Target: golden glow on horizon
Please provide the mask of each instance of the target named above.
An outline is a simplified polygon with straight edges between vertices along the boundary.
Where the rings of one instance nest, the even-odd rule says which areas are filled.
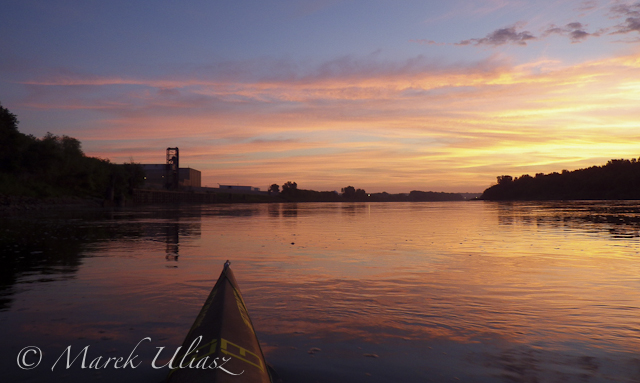
[[[83,141],[87,154],[110,158],[114,161],[162,162],[164,147],[181,146],[182,162],[203,171],[203,184],[243,183],[261,186],[293,180],[303,188],[338,190],[345,182],[372,191],[407,192],[407,188],[454,191],[480,191],[493,183],[496,175],[547,172],[599,165],[612,158],[637,158],[640,154],[640,134],[637,102],[640,97],[640,53],[563,67],[559,61],[543,60],[517,66],[495,65],[491,70],[454,68],[444,71],[414,73],[400,70],[370,74],[316,77],[238,83],[215,80],[183,79],[64,78],[28,83],[32,85],[88,85],[114,88],[125,87],[127,95],[142,106],[134,108],[115,98],[92,104],[74,103],[69,100],[55,100],[54,108],[111,110],[113,118],[101,120],[95,128],[72,134]]]

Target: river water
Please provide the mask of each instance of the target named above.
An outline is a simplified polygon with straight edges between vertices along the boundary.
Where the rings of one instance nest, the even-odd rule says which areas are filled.
[[[0,380],[9,382],[86,381],[161,382],[169,368],[158,368],[182,342],[228,258],[234,271],[268,361],[286,382],[640,382],[640,203],[608,201],[599,202],[513,203],[465,202],[425,203],[323,203],[173,206],[147,206],[118,210],[85,210],[4,214],[0,227],[1,276],[0,285]],[[133,356],[133,362],[124,368],[88,366],[92,359]],[[73,358],[86,348],[86,367],[82,368],[82,355],[67,368],[67,353]],[[43,353],[39,365],[36,352],[21,351],[35,345]],[[17,367],[22,362],[34,368],[28,370]]]

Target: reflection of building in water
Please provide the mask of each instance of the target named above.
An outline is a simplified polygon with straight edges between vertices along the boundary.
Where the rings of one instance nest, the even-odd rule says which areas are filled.
[[[182,209],[174,214],[180,214],[180,216],[169,216],[169,222],[164,223],[164,230],[157,232],[159,235],[163,235],[166,245],[165,256],[167,261],[179,261],[180,252],[180,240],[187,241],[192,238],[197,238],[201,236],[201,224],[200,220],[201,214],[201,209],[197,208],[191,209]],[[182,218],[187,218],[189,221],[180,221]],[[197,217],[197,221],[192,220]]]
[[[179,253],[179,230],[180,228],[178,223],[177,223],[167,225],[166,230],[166,259],[169,260],[178,261]]]
[[[159,245],[164,243],[165,258],[169,261],[178,261],[180,253],[180,243],[185,244],[194,239],[201,237],[202,223],[201,224],[202,212],[202,206],[188,206],[175,209],[167,209],[163,208],[155,210],[149,212],[149,216],[144,217],[149,220],[137,226],[140,231],[139,236],[144,239],[152,241]],[[158,254],[159,247],[155,247],[154,251]]]

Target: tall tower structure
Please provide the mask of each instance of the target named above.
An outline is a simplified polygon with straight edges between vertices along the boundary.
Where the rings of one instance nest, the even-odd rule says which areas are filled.
[[[177,190],[179,183],[179,151],[178,146],[174,148],[167,148],[166,153],[165,181],[165,187],[169,190]]]

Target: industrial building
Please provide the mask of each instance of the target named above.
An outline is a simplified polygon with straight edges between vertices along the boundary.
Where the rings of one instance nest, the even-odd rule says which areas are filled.
[[[259,188],[255,188],[250,186],[232,185],[219,185],[219,188],[203,188],[201,184],[201,171],[190,168],[179,168],[179,148],[167,148],[166,153],[166,163],[162,164],[140,164],[145,173],[145,178],[144,189],[182,190],[187,189],[191,191],[206,192],[220,192],[236,194],[249,193],[247,194],[262,193]]]
[[[179,168],[179,149],[177,148],[167,148],[166,155],[166,164],[143,164],[141,165],[145,173],[145,188],[167,189],[174,190],[187,187],[201,187],[201,172],[195,169],[189,168]]]
[[[146,174],[145,181],[145,187],[156,188],[166,188],[167,183],[166,164],[141,164],[142,167]],[[181,187],[201,187],[201,171],[191,168],[178,168],[178,185]]]

